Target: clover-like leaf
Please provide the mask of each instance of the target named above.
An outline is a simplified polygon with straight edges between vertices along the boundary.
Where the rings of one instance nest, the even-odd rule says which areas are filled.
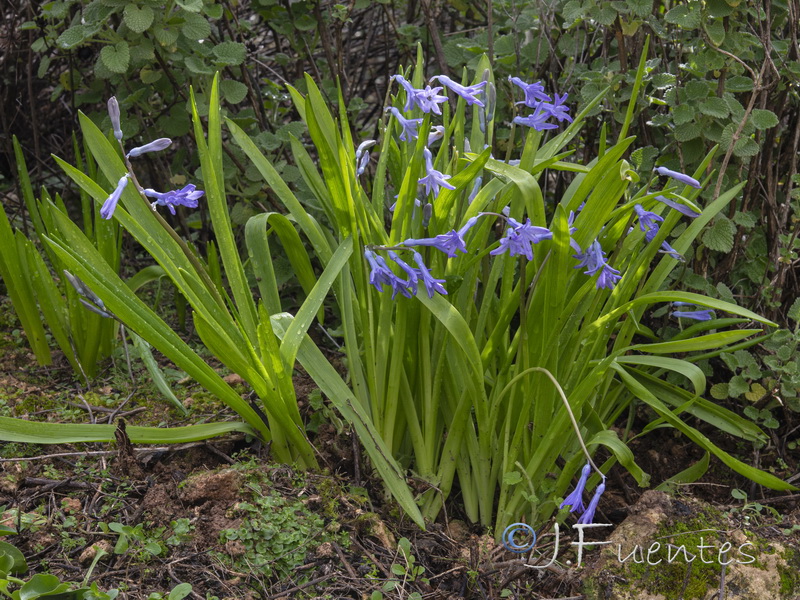
[[[139,7],[134,4],[127,4],[124,10],[124,21],[128,28],[135,33],[142,33],[148,29],[152,24],[154,19],[154,10],[148,6]]]
[[[130,60],[130,52],[127,42],[122,41],[112,46],[107,46],[103,47],[100,54],[102,62],[111,72],[121,74],[125,73],[128,68]]]

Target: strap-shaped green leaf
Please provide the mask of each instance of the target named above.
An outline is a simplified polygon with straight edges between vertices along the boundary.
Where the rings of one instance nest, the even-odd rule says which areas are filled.
[[[787,483],[768,473],[750,466],[733,457],[715,445],[704,435],[696,429],[688,425],[675,415],[643,385],[634,378],[623,366],[612,362],[611,367],[619,374],[623,382],[634,395],[648,405],[665,421],[685,435],[697,445],[712,453],[731,469],[753,481],[771,489],[791,491],[798,490],[795,486]]]
[[[39,444],[58,444],[88,442],[110,442],[115,441],[116,424],[74,424],[43,422],[36,422],[0,416],[0,440],[11,442]],[[134,426],[129,426],[125,429],[131,442],[139,444],[169,444],[184,443],[202,440],[232,432],[240,432],[256,436],[255,430],[244,422],[222,422],[169,428]]]

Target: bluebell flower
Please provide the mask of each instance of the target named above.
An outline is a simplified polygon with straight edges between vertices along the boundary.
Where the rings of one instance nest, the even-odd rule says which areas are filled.
[[[519,86],[525,93],[525,100],[521,102],[517,102],[517,104],[524,104],[532,108],[536,107],[540,101],[544,101],[548,102],[552,99],[549,95],[545,94],[543,85],[539,82],[528,84],[518,77],[513,77],[509,76],[509,81],[513,84]]]
[[[112,96],[107,102],[109,116],[113,130],[114,135],[117,140],[121,141],[123,137],[123,134],[121,130],[120,116],[120,109],[116,97]]]
[[[431,78],[430,81],[436,80],[443,85],[464,99],[468,105],[476,105],[484,108],[484,103],[475,96],[484,92],[483,87],[487,85],[488,81],[481,81],[480,83],[469,86],[464,86],[456,82],[444,75],[438,75]]]
[[[685,174],[671,170],[665,167],[656,167],[655,170],[661,175],[670,177],[683,184],[699,189],[701,188],[701,184],[695,179]]]
[[[416,95],[416,90],[411,83],[406,80],[403,76],[396,74],[391,77],[391,80],[397,81],[404,89],[406,93],[406,103],[404,107],[404,111],[408,112],[412,110],[414,105],[414,99]]]
[[[365,249],[364,254],[371,268],[369,279],[369,283],[374,286],[379,292],[383,291],[382,285],[388,285],[393,287],[393,280],[397,278],[388,266],[382,256],[376,254],[369,249]]]
[[[665,204],[687,216],[691,218],[697,218],[700,214],[686,206],[677,202],[671,200],[661,195],[655,197],[656,200]]]
[[[168,138],[160,138],[143,146],[134,148],[127,153],[127,158],[135,158],[145,153],[164,150],[172,144],[172,140]]]
[[[573,257],[581,261],[575,268],[587,267],[587,270],[583,272],[587,275],[592,276],[600,272],[596,285],[596,289],[612,289],[621,278],[620,272],[608,265],[605,259],[605,255],[599,242],[596,239],[587,249],[585,252],[580,252]],[[578,247],[576,243],[571,239],[571,244],[573,248]]]
[[[588,462],[582,469],[580,478],[573,492],[567,496],[561,504],[560,509],[570,505],[570,513],[575,512],[584,512],[584,507],[582,495],[586,484],[591,473],[591,466]]]
[[[358,146],[355,154],[356,170],[356,177],[360,176],[365,170],[369,162],[370,158],[369,154],[366,150],[377,143],[375,140],[366,140]]]
[[[444,89],[440,86],[434,87],[428,85],[423,89],[415,90],[414,101],[424,113],[432,113],[439,116],[443,115],[439,105],[447,101],[447,96],[438,93]]]
[[[436,292],[447,296],[447,290],[440,284],[446,281],[443,279],[437,279],[433,278],[428,269],[424,263],[423,258],[418,252],[414,252],[414,262],[417,263],[419,276],[422,280],[429,298],[432,298]]]
[[[423,206],[422,215],[422,224],[423,228],[427,229],[431,220],[433,211],[433,206],[431,203],[427,203]]]
[[[560,122],[564,121],[573,122],[573,118],[568,114],[569,108],[565,104],[568,94],[561,95],[557,94],[555,96],[554,102],[551,104],[544,102],[539,105],[539,108]]]
[[[406,274],[408,278],[407,282],[407,286],[410,292],[416,296],[419,277],[419,270],[412,267],[405,262],[394,252],[390,250],[387,253],[391,260],[393,260]]]
[[[433,192],[434,198],[438,196],[440,187],[442,187],[453,190],[457,188],[446,181],[452,177],[450,175],[446,175],[441,172],[434,169],[433,164],[432,154],[427,147],[423,150],[426,166],[426,175],[418,180],[418,183],[425,186],[426,195]]]
[[[513,119],[513,122],[518,124],[525,125],[539,131],[555,129],[559,126],[547,122],[551,115],[546,111],[538,107],[533,113],[525,117],[518,116]]]
[[[605,490],[605,477],[597,487],[588,507],[578,519],[577,524],[591,524],[593,521],[595,513],[599,503],[600,498]]]
[[[100,210],[100,217],[107,220],[111,219],[121,196],[128,182],[129,176],[127,173],[122,177],[121,177],[116,188],[105,201]]]
[[[412,239],[408,239],[402,242],[403,245],[410,246],[428,246],[433,247],[443,252],[450,257],[456,257],[458,250],[466,254],[467,250],[464,235],[477,223],[478,217],[471,217],[462,228],[457,231],[453,230],[447,233],[438,235],[432,238]]]
[[[685,258],[673,248],[669,245],[667,241],[663,241],[661,245],[660,253],[664,253],[669,255],[673,258],[682,262],[685,262]]]
[[[402,128],[402,131],[399,137],[400,140],[409,142],[413,139],[417,139],[418,135],[417,129],[423,120],[422,118],[408,119],[403,116],[397,108],[393,107],[390,107],[385,110],[392,113]]]
[[[505,237],[500,239],[500,246],[490,252],[490,255],[498,255],[508,251],[510,256],[524,255],[528,260],[533,260],[532,244],[536,244],[546,239],[552,239],[552,232],[545,228],[531,225],[530,219],[527,219],[525,224],[520,223],[514,219],[509,217],[507,220],[510,226]]]
[[[676,310],[671,312],[672,317],[685,318],[701,321],[708,321],[714,319],[714,313],[713,309],[703,309],[701,310],[688,311],[682,310]],[[672,306],[684,306],[697,308],[697,305],[684,302],[673,302]]]
[[[430,146],[437,141],[443,138],[445,133],[445,126],[437,125],[432,127],[428,136],[426,145]]]
[[[601,271],[596,284],[596,289],[607,289],[612,290],[621,278],[620,271],[616,270],[606,263],[602,267]]]
[[[639,226],[641,230],[645,232],[645,238],[648,243],[653,240],[659,229],[656,221],[663,222],[663,217],[652,212],[646,210],[639,204],[635,204],[634,209],[639,219]]]
[[[204,195],[204,191],[196,190],[195,184],[189,184],[179,190],[175,190],[164,193],[160,193],[148,188],[143,190],[144,194],[149,197],[156,199],[150,206],[155,210],[156,205],[165,206],[170,210],[171,214],[176,215],[175,206],[185,206],[189,208],[196,208],[198,205],[198,199]]]

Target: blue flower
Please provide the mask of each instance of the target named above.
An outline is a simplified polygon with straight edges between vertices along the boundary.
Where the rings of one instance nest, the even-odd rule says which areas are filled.
[[[656,167],[656,171],[661,175],[670,177],[683,184],[699,189],[701,188],[701,184],[695,179],[685,174],[671,170],[665,167]]]
[[[672,316],[680,318],[686,318],[701,321],[708,321],[714,319],[714,311],[711,309],[702,309],[704,310],[688,311],[678,310],[670,312]],[[694,304],[682,302],[672,302],[673,306],[684,306],[698,308]]]
[[[426,145],[430,146],[438,140],[443,138],[445,133],[445,128],[440,125],[432,126],[430,132],[428,136]]]
[[[414,101],[424,113],[432,113],[441,117],[442,113],[439,105],[447,101],[447,96],[438,93],[443,89],[442,86],[432,87],[428,85],[423,89],[415,90]]]
[[[580,252],[573,258],[579,258],[580,262],[575,268],[587,267],[587,270],[583,272],[587,275],[592,276],[600,272],[596,285],[596,289],[612,289],[621,278],[620,272],[608,265],[605,259],[605,255],[599,242],[596,239],[587,249],[585,252]],[[571,244],[573,248],[578,247],[577,243],[571,240]]]
[[[111,219],[121,196],[128,182],[129,176],[127,172],[118,182],[116,189],[112,193],[105,201],[100,210],[100,217],[107,220]]]
[[[483,87],[487,85],[488,81],[483,81],[477,84],[469,86],[464,86],[457,83],[445,75],[438,75],[431,78],[430,81],[436,80],[443,85],[464,99],[468,105],[476,105],[484,108],[484,103],[475,96],[484,92]]]
[[[476,223],[479,217],[472,217],[467,222],[459,231],[453,230],[447,233],[438,235],[432,238],[414,239],[408,239],[401,243],[407,246],[429,246],[434,247],[445,253],[450,257],[456,257],[459,250],[463,253],[467,253],[466,244],[464,240],[464,236]]]
[[[582,495],[586,484],[591,472],[591,466],[588,462],[582,469],[581,475],[578,483],[572,493],[566,497],[559,507],[563,508],[570,505],[570,513],[575,512],[583,512],[584,508]]]
[[[665,204],[687,216],[691,218],[695,218],[701,215],[688,207],[681,204],[673,201],[661,195],[655,197],[656,200]]]
[[[605,490],[605,477],[603,480],[597,487],[588,507],[577,521],[578,524],[592,524],[596,510],[601,496]]]
[[[370,155],[366,150],[377,143],[375,140],[366,140],[358,146],[355,154],[356,170],[356,177],[360,176],[365,171],[370,159]]]
[[[540,101],[550,101],[551,97],[544,93],[544,87],[539,81],[531,84],[526,83],[518,77],[513,77],[509,76],[509,81],[515,85],[519,86],[525,93],[525,100],[516,104],[524,104],[532,108],[537,106]]]
[[[505,237],[500,239],[500,246],[494,250],[490,252],[490,255],[498,255],[508,250],[510,256],[524,255],[529,260],[533,260],[532,244],[536,244],[546,239],[552,239],[552,232],[545,228],[531,225],[530,219],[527,219],[525,224],[520,223],[509,217],[507,220],[510,226]]]
[[[410,119],[406,119],[396,107],[390,107],[385,110],[392,113],[402,128],[402,132],[399,137],[400,140],[409,142],[418,137],[417,127],[421,124],[423,120],[422,118]]]
[[[537,106],[534,112],[526,117],[517,116],[513,120],[513,122],[530,127],[538,131],[553,129],[556,129],[558,126],[552,123],[547,122],[551,115],[546,111]]]
[[[669,245],[667,241],[663,241],[661,245],[660,253],[664,253],[669,255],[673,258],[682,262],[685,262],[685,258],[673,248]]]
[[[603,265],[602,270],[596,284],[596,289],[613,289],[618,281],[621,279],[620,271],[616,270],[606,263]]]
[[[393,280],[397,278],[388,266],[384,258],[365,248],[364,255],[370,265],[371,269],[369,277],[369,283],[375,286],[378,291],[382,293],[384,284],[394,287]]]
[[[155,210],[156,205],[165,206],[170,210],[171,214],[176,215],[175,206],[185,206],[189,208],[196,208],[198,205],[198,199],[204,195],[204,191],[196,190],[195,184],[187,184],[183,189],[160,193],[150,189],[143,189],[145,195],[151,198],[155,198],[155,201],[150,206]]]
[[[433,192],[434,198],[438,196],[440,187],[442,187],[453,190],[457,188],[446,181],[452,177],[450,175],[446,175],[441,172],[434,169],[433,166],[432,154],[427,147],[423,150],[426,166],[426,176],[418,180],[418,183],[425,185],[426,195]]]
[[[654,213],[646,210],[639,204],[635,204],[634,209],[638,216],[640,229],[645,232],[645,238],[648,243],[653,240],[659,229],[656,221],[663,222],[664,218]]]
[[[436,292],[447,296],[447,290],[440,284],[446,281],[443,279],[436,279],[432,277],[428,269],[425,265],[422,257],[418,252],[414,252],[414,261],[417,265],[419,269],[419,274],[426,289],[428,295],[431,300]]]
[[[120,109],[116,97],[112,96],[108,101],[107,105],[108,107],[108,112],[115,138],[120,141],[123,139],[123,134],[121,130],[120,117]]]
[[[164,150],[172,144],[172,140],[168,138],[160,138],[143,146],[134,148],[127,153],[127,158],[135,158],[145,153]]]
[[[413,109],[415,94],[416,96],[416,90],[411,83],[406,80],[403,76],[396,74],[391,77],[391,80],[395,80],[403,87],[406,92],[406,103],[404,107],[404,111],[408,112]]]
[[[412,267],[405,262],[394,252],[390,250],[387,253],[391,260],[393,260],[406,274],[408,278],[407,286],[411,294],[416,295],[419,277],[420,274],[419,270]]]
[[[564,121],[573,122],[573,118],[568,114],[569,108],[564,104],[569,94],[564,94],[562,95],[556,94],[553,104],[551,104],[544,102],[539,105],[540,109],[548,113],[551,117],[555,118],[560,122]]]

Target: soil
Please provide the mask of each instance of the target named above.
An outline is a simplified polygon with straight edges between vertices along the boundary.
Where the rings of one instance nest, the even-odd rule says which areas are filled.
[[[125,467],[116,444],[102,444],[36,447],[5,443],[0,449],[0,505],[3,522],[19,532],[4,539],[22,550],[32,574],[48,572],[73,583],[86,578],[102,590],[119,589],[121,598],[149,598],[154,593],[166,594],[179,583],[192,584],[191,598],[538,598],[623,598],[623,594],[603,596],[591,584],[603,559],[599,550],[587,550],[582,568],[574,568],[573,531],[562,534],[559,562],[536,572],[524,566],[524,560],[506,551],[483,528],[460,521],[454,509],[424,532],[400,515],[370,471],[352,433],[322,421],[313,439],[323,471],[305,474],[271,462],[268,450],[237,435],[158,450],[135,448],[133,466]],[[180,416],[157,399],[157,394],[143,383],[145,376],[134,372],[133,384],[111,366],[102,371],[90,391],[77,385],[67,364],[56,356],[55,366],[39,368],[11,328],[5,328],[0,347],[0,406],[2,414],[44,420],[101,420],[124,415],[128,424],[180,423]],[[678,506],[703,505],[728,516],[727,526],[800,552],[800,497],[754,487],[713,458],[710,470],[698,483],[679,486],[668,514],[674,519]],[[673,430],[664,427],[630,443],[634,455],[656,485],[701,459],[704,453]],[[615,468],[597,514],[604,522],[619,525],[629,517],[637,519],[652,503],[624,470]],[[785,479],[798,471],[798,455],[778,456],[772,447],[756,455],[710,429],[697,426],[720,447]],[[288,516],[299,537],[300,560],[287,560],[290,549],[263,559],[273,541],[254,534]],[[191,420],[204,414],[219,419],[223,409],[191,382],[180,380],[175,385],[192,409]],[[304,418],[311,419],[313,382],[301,372],[295,380]],[[131,527],[127,550],[119,547],[120,534],[112,528]],[[782,598],[798,598],[800,583],[791,579]],[[747,506],[731,497],[732,488],[744,489],[751,500]],[[551,547],[552,530],[541,534],[543,554]],[[620,535],[608,528],[591,539],[604,540]],[[229,382],[246,393],[243,383],[231,375]],[[635,426],[646,424],[649,415],[637,415]],[[146,543],[155,542],[158,553],[146,552]]]

